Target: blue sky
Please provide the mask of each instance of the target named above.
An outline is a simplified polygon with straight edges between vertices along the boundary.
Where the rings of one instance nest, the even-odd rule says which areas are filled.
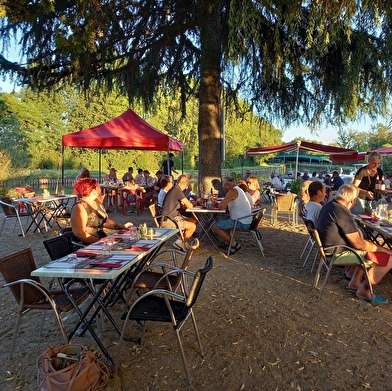
[[[292,140],[296,137],[303,137],[307,139],[314,140],[328,144],[336,141],[338,136],[337,135],[338,127],[326,126],[320,131],[316,134],[312,134],[309,128],[299,125],[287,129],[284,133],[282,140],[284,142],[288,142]],[[389,121],[380,117],[375,121],[371,121],[368,117],[363,119],[356,122],[353,122],[344,127],[343,129],[351,129],[360,132],[366,132],[371,130],[371,127],[380,123],[387,125]]]

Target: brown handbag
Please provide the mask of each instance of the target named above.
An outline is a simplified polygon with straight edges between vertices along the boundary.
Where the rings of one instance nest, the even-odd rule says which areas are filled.
[[[91,391],[101,387],[107,384],[109,377],[109,372],[107,366],[99,360],[97,360],[93,352],[86,350],[83,346],[74,344],[69,344],[57,347],[51,347],[41,354],[37,362],[38,373],[37,382],[37,390],[44,391]]]

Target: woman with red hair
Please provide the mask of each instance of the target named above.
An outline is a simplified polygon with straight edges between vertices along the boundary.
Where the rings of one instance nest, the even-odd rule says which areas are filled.
[[[73,186],[75,194],[77,194],[81,197],[72,209],[71,218],[71,225],[73,234],[76,240],[85,244],[93,243],[106,236],[103,228],[118,230],[133,226],[132,222],[128,222],[123,225],[119,224],[108,218],[104,205],[99,201],[102,199],[100,186],[97,180],[90,178],[81,178],[75,182],[74,186]]]

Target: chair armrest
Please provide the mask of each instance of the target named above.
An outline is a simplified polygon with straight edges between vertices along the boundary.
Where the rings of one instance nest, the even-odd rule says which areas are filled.
[[[136,299],[132,304],[132,305],[127,313],[131,313],[134,306],[139,302],[143,300],[147,297],[153,295],[161,295],[165,297],[175,299],[179,301],[185,302],[187,298],[183,295],[170,291],[162,289],[155,289],[145,293]]]
[[[185,270],[178,268],[172,268],[172,269],[168,271],[164,274],[161,277],[157,282],[154,288],[156,291],[156,286],[163,280],[167,278],[169,276],[175,274],[182,274],[182,278],[183,292],[187,293],[186,278],[187,276],[191,276],[194,277],[195,273],[187,270]]]
[[[30,279],[24,278],[26,279],[21,279],[10,282],[7,283],[2,286],[5,287],[10,287],[14,285],[20,285],[20,300],[19,304],[20,308],[24,308],[24,285],[29,285],[35,288],[43,294],[48,302],[49,302],[54,309],[57,309],[57,305],[55,301],[53,299],[49,291],[40,283],[32,279]]]
[[[167,248],[163,250],[162,250],[149,262],[147,267],[149,267],[154,264],[154,262],[163,256],[171,254],[174,266],[178,266],[177,263],[177,255],[182,256],[185,254],[181,251],[173,248]],[[164,261],[163,261],[163,263],[168,263]]]
[[[334,246],[324,247],[324,252],[327,252],[329,250],[333,250],[332,257],[336,256],[337,251],[341,249],[346,250],[344,251],[349,251],[356,255],[356,256],[361,264],[365,264],[365,262],[355,249],[350,247],[346,245],[337,245],[339,246]],[[332,255],[327,255],[330,256]]]
[[[24,279],[20,279],[6,283],[2,286],[5,287],[7,287],[18,284],[27,284],[32,285],[43,292],[48,294],[49,292],[43,285],[35,280],[26,278],[22,278]]]
[[[132,282],[131,289],[130,287],[130,292],[134,292],[134,287],[137,283],[140,277],[141,278],[142,277],[144,273],[149,271],[153,271],[153,267],[159,267],[163,268],[161,273],[162,275],[156,283],[154,288],[152,289],[155,289],[158,284],[163,280],[167,278],[169,275],[181,273],[181,274],[186,275],[194,276],[193,272],[182,269],[175,266],[163,263],[157,263],[151,268],[146,268],[136,275]],[[164,269],[169,269],[167,270]]]

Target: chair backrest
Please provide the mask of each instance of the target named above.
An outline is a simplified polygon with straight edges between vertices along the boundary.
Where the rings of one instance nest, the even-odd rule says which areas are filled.
[[[22,279],[31,279],[40,282],[39,277],[33,277],[30,275],[32,271],[36,269],[36,265],[33,256],[31,248],[27,248],[25,249],[0,259],[0,270],[6,282],[16,281]],[[24,288],[24,300],[25,308],[29,306],[29,304],[35,304],[43,302],[46,300],[45,295],[32,286],[26,284]],[[10,288],[17,302],[20,303],[21,299],[21,290],[19,285],[12,285]]]
[[[4,214],[8,217],[15,217],[18,215],[17,208],[12,204],[12,200],[8,197],[1,197],[0,200],[0,204],[3,210]]]
[[[210,255],[207,259],[205,264],[203,268],[196,271],[192,284],[190,288],[188,296],[187,295],[186,306],[187,308],[191,308],[194,304],[196,301],[203,283],[206,275],[212,268],[213,264],[213,261],[211,256]]]
[[[16,187],[15,190],[19,198],[30,198],[35,197],[36,194],[35,194],[34,190],[28,187]]]
[[[293,211],[295,208],[295,202],[296,194],[278,194],[275,196],[276,202],[276,206],[278,211]]]
[[[160,220],[159,216],[156,215],[156,205],[155,203],[151,203],[148,207],[151,215],[154,221],[154,222],[159,229],[160,225],[159,220]]]
[[[59,230],[59,234],[60,236],[63,235],[71,234],[72,232],[72,228],[70,227],[64,227]]]
[[[316,242],[315,235],[315,233],[314,233],[316,229],[314,224],[312,220],[307,219],[303,218],[304,223],[307,229],[309,234],[314,241],[315,242]]]
[[[45,240],[43,243],[52,261],[61,258],[74,252],[74,246],[72,242],[71,233],[61,235]]]
[[[253,217],[253,219],[250,226],[250,230],[253,231],[257,229],[259,225],[259,224],[263,217],[266,211],[266,208],[263,208],[257,212]]]
[[[318,247],[320,254],[324,260],[326,264],[328,263],[326,255],[317,229],[315,229],[313,222],[309,220],[306,220],[311,223],[306,225],[309,233],[313,239],[316,243]]]

